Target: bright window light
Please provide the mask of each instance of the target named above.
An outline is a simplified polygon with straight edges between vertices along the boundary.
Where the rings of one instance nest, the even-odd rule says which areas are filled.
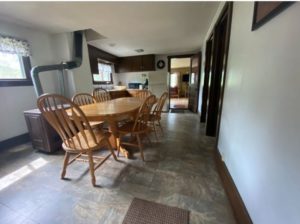
[[[174,74],[171,74],[170,79],[170,86],[173,88],[177,86],[178,86],[178,78],[176,73],[172,73]]]
[[[35,160],[29,164],[31,166],[35,169],[37,169],[43,166],[48,163],[47,161],[42,158],[38,158],[40,159]]]
[[[33,161],[27,165],[22,167],[15,171],[5,176],[0,179],[0,191],[5,188],[14,183],[36,170],[48,163],[47,161],[42,158],[40,158]]]
[[[26,79],[26,76],[23,70],[22,62],[20,56],[19,56],[16,54],[15,54],[0,52],[0,80],[3,79]]]
[[[93,80],[96,82],[105,82],[109,83],[112,82],[111,76],[112,72],[112,66],[110,64],[98,63],[98,68],[99,74],[93,74]]]

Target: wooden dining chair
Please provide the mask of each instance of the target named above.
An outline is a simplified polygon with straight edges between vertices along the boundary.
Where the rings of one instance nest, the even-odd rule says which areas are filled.
[[[108,93],[105,89],[101,88],[96,88],[94,89],[92,94],[96,101],[98,102],[102,102],[107,101],[111,99],[109,92]]]
[[[81,106],[95,103],[97,102],[95,98],[90,94],[88,93],[78,93],[72,97],[72,102],[79,106]],[[94,129],[96,128],[100,129],[104,128],[103,127],[104,122],[102,121],[91,121],[93,122],[89,122],[90,126]]]
[[[62,147],[65,151],[65,154],[61,176],[62,180],[65,177],[67,166],[77,160],[82,161],[88,161],[92,184],[94,186],[96,185],[95,170],[101,166],[112,154],[115,160],[117,160],[116,156],[108,139],[110,134],[108,133],[103,133],[101,130],[93,131],[86,117],[80,108],[70,100],[60,95],[54,94],[44,94],[38,98],[37,105],[43,115],[48,122],[56,131],[62,139]],[[106,146],[111,152],[105,156],[95,156],[93,155],[95,151],[100,149]],[[72,154],[76,155],[70,160]]]
[[[155,135],[157,141],[158,141],[158,137],[157,132],[156,125],[160,128],[162,135],[163,133],[163,129],[160,122],[161,120],[161,115],[163,108],[163,107],[168,96],[168,93],[166,92],[164,92],[159,99],[154,109],[151,113],[149,117],[149,122]]]
[[[136,97],[141,99],[145,99],[150,96],[152,95],[150,91],[148,90],[139,90],[136,95]]]
[[[79,93],[75,95],[72,98],[72,102],[80,106],[96,103],[97,102],[96,100],[91,94],[87,93]]]
[[[131,146],[138,147],[140,151],[142,159],[144,162],[144,157],[142,141],[141,141],[143,136],[146,136],[150,142],[150,140],[148,135],[149,133],[149,127],[148,125],[150,113],[153,106],[156,100],[156,98],[153,94],[145,99],[139,110],[135,120],[127,122],[123,125],[119,127],[118,128],[119,139],[118,144],[118,156],[119,154],[121,145],[127,145]],[[133,137],[136,137],[137,141],[137,143],[128,142],[124,142],[122,138],[126,135],[130,135],[129,134]]]

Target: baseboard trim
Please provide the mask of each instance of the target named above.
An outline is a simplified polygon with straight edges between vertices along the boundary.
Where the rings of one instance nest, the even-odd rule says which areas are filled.
[[[226,192],[231,204],[237,223],[242,224],[253,224],[253,223],[246,208],[244,203],[239,193],[231,176],[228,170],[226,165],[223,161],[220,153],[218,149],[216,149],[216,157],[215,155],[216,161],[217,169],[221,178]]]
[[[1,150],[13,147],[30,141],[30,138],[29,133],[27,133],[11,138],[10,138],[6,140],[0,142],[0,150]]]

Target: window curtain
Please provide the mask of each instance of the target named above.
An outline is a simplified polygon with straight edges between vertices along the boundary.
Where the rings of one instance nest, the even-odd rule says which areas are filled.
[[[22,56],[30,56],[30,51],[29,44],[27,41],[18,39],[17,38],[0,35],[0,52],[6,53],[15,54]]]

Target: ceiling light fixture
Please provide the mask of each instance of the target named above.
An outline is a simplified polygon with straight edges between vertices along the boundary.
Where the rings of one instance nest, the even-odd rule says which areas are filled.
[[[135,50],[137,53],[141,53],[145,51],[142,49],[137,49]]]

